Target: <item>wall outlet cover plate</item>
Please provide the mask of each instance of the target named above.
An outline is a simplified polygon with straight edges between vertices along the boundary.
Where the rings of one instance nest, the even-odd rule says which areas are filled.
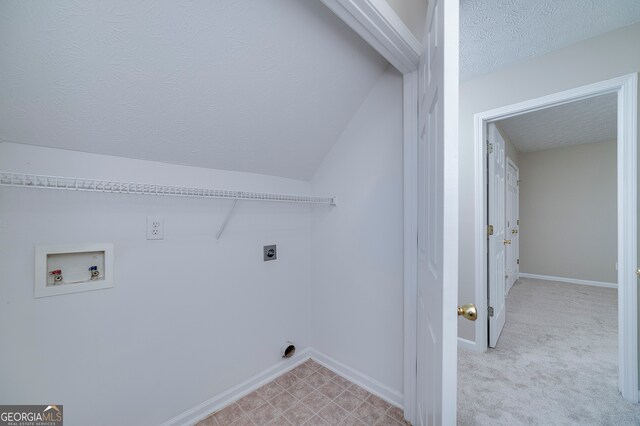
[[[164,240],[164,218],[161,216],[147,216],[147,223],[146,236],[147,240]]]

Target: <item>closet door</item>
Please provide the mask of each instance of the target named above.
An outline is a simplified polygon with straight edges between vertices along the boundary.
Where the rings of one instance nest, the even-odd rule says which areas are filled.
[[[518,278],[519,270],[519,234],[518,211],[518,168],[510,158],[507,158],[507,171],[506,194],[506,211],[507,229],[506,227],[507,238],[511,240],[511,244],[506,246],[507,254],[507,269],[506,273],[507,277],[507,293]]]
[[[511,245],[512,241],[506,231],[506,211],[505,196],[506,192],[505,179],[506,171],[505,142],[492,122],[488,127],[489,148],[488,153],[488,214],[489,224],[494,227],[488,241],[489,297],[490,310],[489,317],[489,346],[494,349],[506,321],[506,274],[507,270],[506,263],[506,245]]]

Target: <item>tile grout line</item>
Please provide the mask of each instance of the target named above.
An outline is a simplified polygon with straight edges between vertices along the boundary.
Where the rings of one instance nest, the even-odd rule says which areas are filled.
[[[255,425],[255,424],[249,415],[249,413],[242,408],[243,407],[238,404],[237,403],[237,401],[233,403],[237,405],[238,405],[238,406],[243,414],[249,421],[250,422]],[[237,423],[239,419],[232,423]]]

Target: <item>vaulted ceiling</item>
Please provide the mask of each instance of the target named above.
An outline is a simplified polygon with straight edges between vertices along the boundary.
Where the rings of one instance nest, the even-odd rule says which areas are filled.
[[[2,1],[0,4],[0,141],[14,142],[182,164],[309,179],[388,64],[319,1],[277,0],[254,2],[247,0],[224,1],[122,0]],[[468,79],[640,20],[640,0],[461,0],[461,78]]]
[[[617,138],[617,94],[612,93],[569,103],[509,118],[498,122],[503,132],[520,152],[530,152],[571,146],[575,145],[611,141]]]
[[[462,80],[467,80],[528,59],[640,21],[640,0],[461,0],[460,9],[460,67]]]
[[[309,179],[381,74],[388,63],[318,1],[280,0],[259,1],[241,0],[228,1],[124,0],[106,2],[97,0],[60,0],[52,1],[2,1],[0,5],[0,141],[13,142],[190,165]]]

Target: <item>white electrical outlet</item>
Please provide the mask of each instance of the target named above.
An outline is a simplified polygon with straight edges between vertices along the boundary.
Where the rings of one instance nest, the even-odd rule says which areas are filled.
[[[164,240],[164,221],[162,216],[147,216],[147,240]]]

